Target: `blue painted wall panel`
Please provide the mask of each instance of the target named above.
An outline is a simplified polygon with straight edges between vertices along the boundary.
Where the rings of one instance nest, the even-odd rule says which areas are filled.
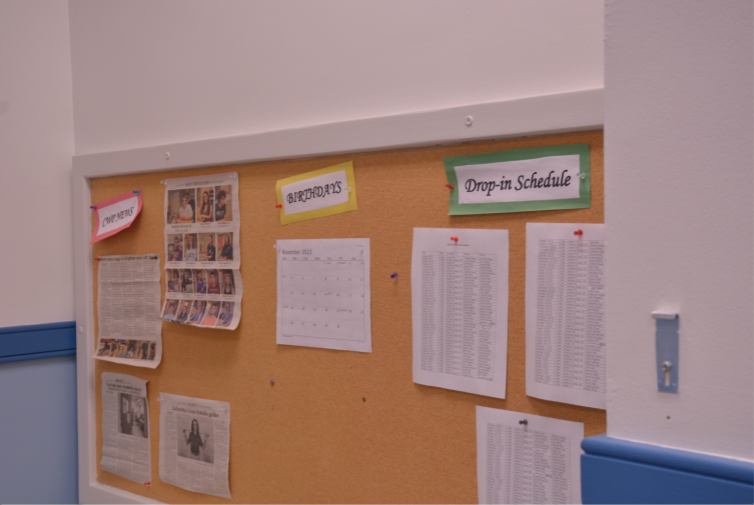
[[[0,503],[78,503],[76,384],[76,356],[68,356],[0,364]]]
[[[69,321],[67,322],[49,323],[43,324],[0,328],[0,363],[13,361],[75,354],[76,346],[75,322]]]
[[[750,484],[713,477],[630,461],[586,454],[581,456],[582,488],[582,500],[584,504],[610,503],[617,504],[647,504],[651,503],[664,504],[686,503],[691,504],[729,504],[754,503],[754,487]]]
[[[614,438],[603,435],[598,435],[583,439],[581,447],[588,454],[642,463],[654,466],[660,466],[691,473],[754,484],[754,463],[746,461],[653,445]]]
[[[733,459],[618,439],[600,435],[584,439],[581,445],[586,454],[581,455],[582,503],[691,503],[696,504],[719,503],[754,503],[754,462]]]

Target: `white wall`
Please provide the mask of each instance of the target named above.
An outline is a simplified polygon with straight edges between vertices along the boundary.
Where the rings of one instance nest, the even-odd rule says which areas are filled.
[[[343,0],[228,1],[188,0],[70,0],[74,88],[76,153],[83,154],[258,132],[438,108],[603,87],[603,8],[601,0],[573,0],[554,2],[543,0],[382,0],[374,2]]]
[[[70,169],[74,146],[68,8],[66,0],[0,0],[0,173],[2,177],[0,204],[0,257],[3,267],[0,294],[0,327],[74,320]]]
[[[0,327],[74,320],[70,169],[74,146],[68,8],[66,0],[0,0],[0,175],[2,182],[0,193],[0,258],[2,264],[0,299]],[[0,438],[0,503],[77,503],[76,365],[74,356],[0,364]]]
[[[606,191],[608,318],[608,432],[609,436],[738,458],[754,459],[753,266],[753,103],[752,0],[703,1],[608,0],[606,10]],[[656,392],[654,323],[649,314],[658,308],[680,312],[680,377],[678,394]]]

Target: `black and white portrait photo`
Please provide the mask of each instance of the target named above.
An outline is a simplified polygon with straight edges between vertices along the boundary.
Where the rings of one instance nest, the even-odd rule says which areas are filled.
[[[212,464],[214,463],[213,420],[188,414],[176,414],[176,424],[178,441],[178,456]]]
[[[148,413],[146,399],[142,397],[125,393],[119,393],[119,423],[118,421],[119,433],[123,434],[148,438]]]

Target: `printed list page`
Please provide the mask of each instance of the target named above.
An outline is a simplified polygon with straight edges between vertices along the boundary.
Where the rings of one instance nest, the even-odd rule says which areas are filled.
[[[528,223],[527,227],[526,290],[526,385],[527,395],[542,399],[601,409],[606,409],[605,351],[604,224],[560,224]]]
[[[415,383],[505,399],[506,387],[508,304],[508,230],[414,228],[412,263],[413,379]]]
[[[565,504],[581,503],[580,462],[580,445],[584,435],[584,424],[522,413],[476,406],[477,437],[477,458],[478,500],[480,504],[517,503]]]

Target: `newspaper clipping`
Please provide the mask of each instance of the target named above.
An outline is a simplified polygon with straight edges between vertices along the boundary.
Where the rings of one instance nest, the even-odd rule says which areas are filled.
[[[104,256],[99,258],[98,279],[98,345],[94,358],[137,366],[155,368],[159,365],[162,353],[162,322],[160,318],[160,279],[159,256],[155,254],[141,255]]]
[[[141,484],[151,486],[151,460],[149,422],[146,381],[130,375],[102,372],[102,427],[103,441],[101,466],[104,470]]]
[[[199,399],[164,393],[160,393],[160,431],[159,476],[162,481],[190,491],[231,499],[228,476],[229,460],[229,442],[230,404],[226,402]]]
[[[239,323],[241,315],[242,284],[240,270],[240,220],[237,172],[222,174],[172,179],[166,180],[165,209],[166,296],[162,311],[162,318],[167,321],[204,327],[233,330]]]

